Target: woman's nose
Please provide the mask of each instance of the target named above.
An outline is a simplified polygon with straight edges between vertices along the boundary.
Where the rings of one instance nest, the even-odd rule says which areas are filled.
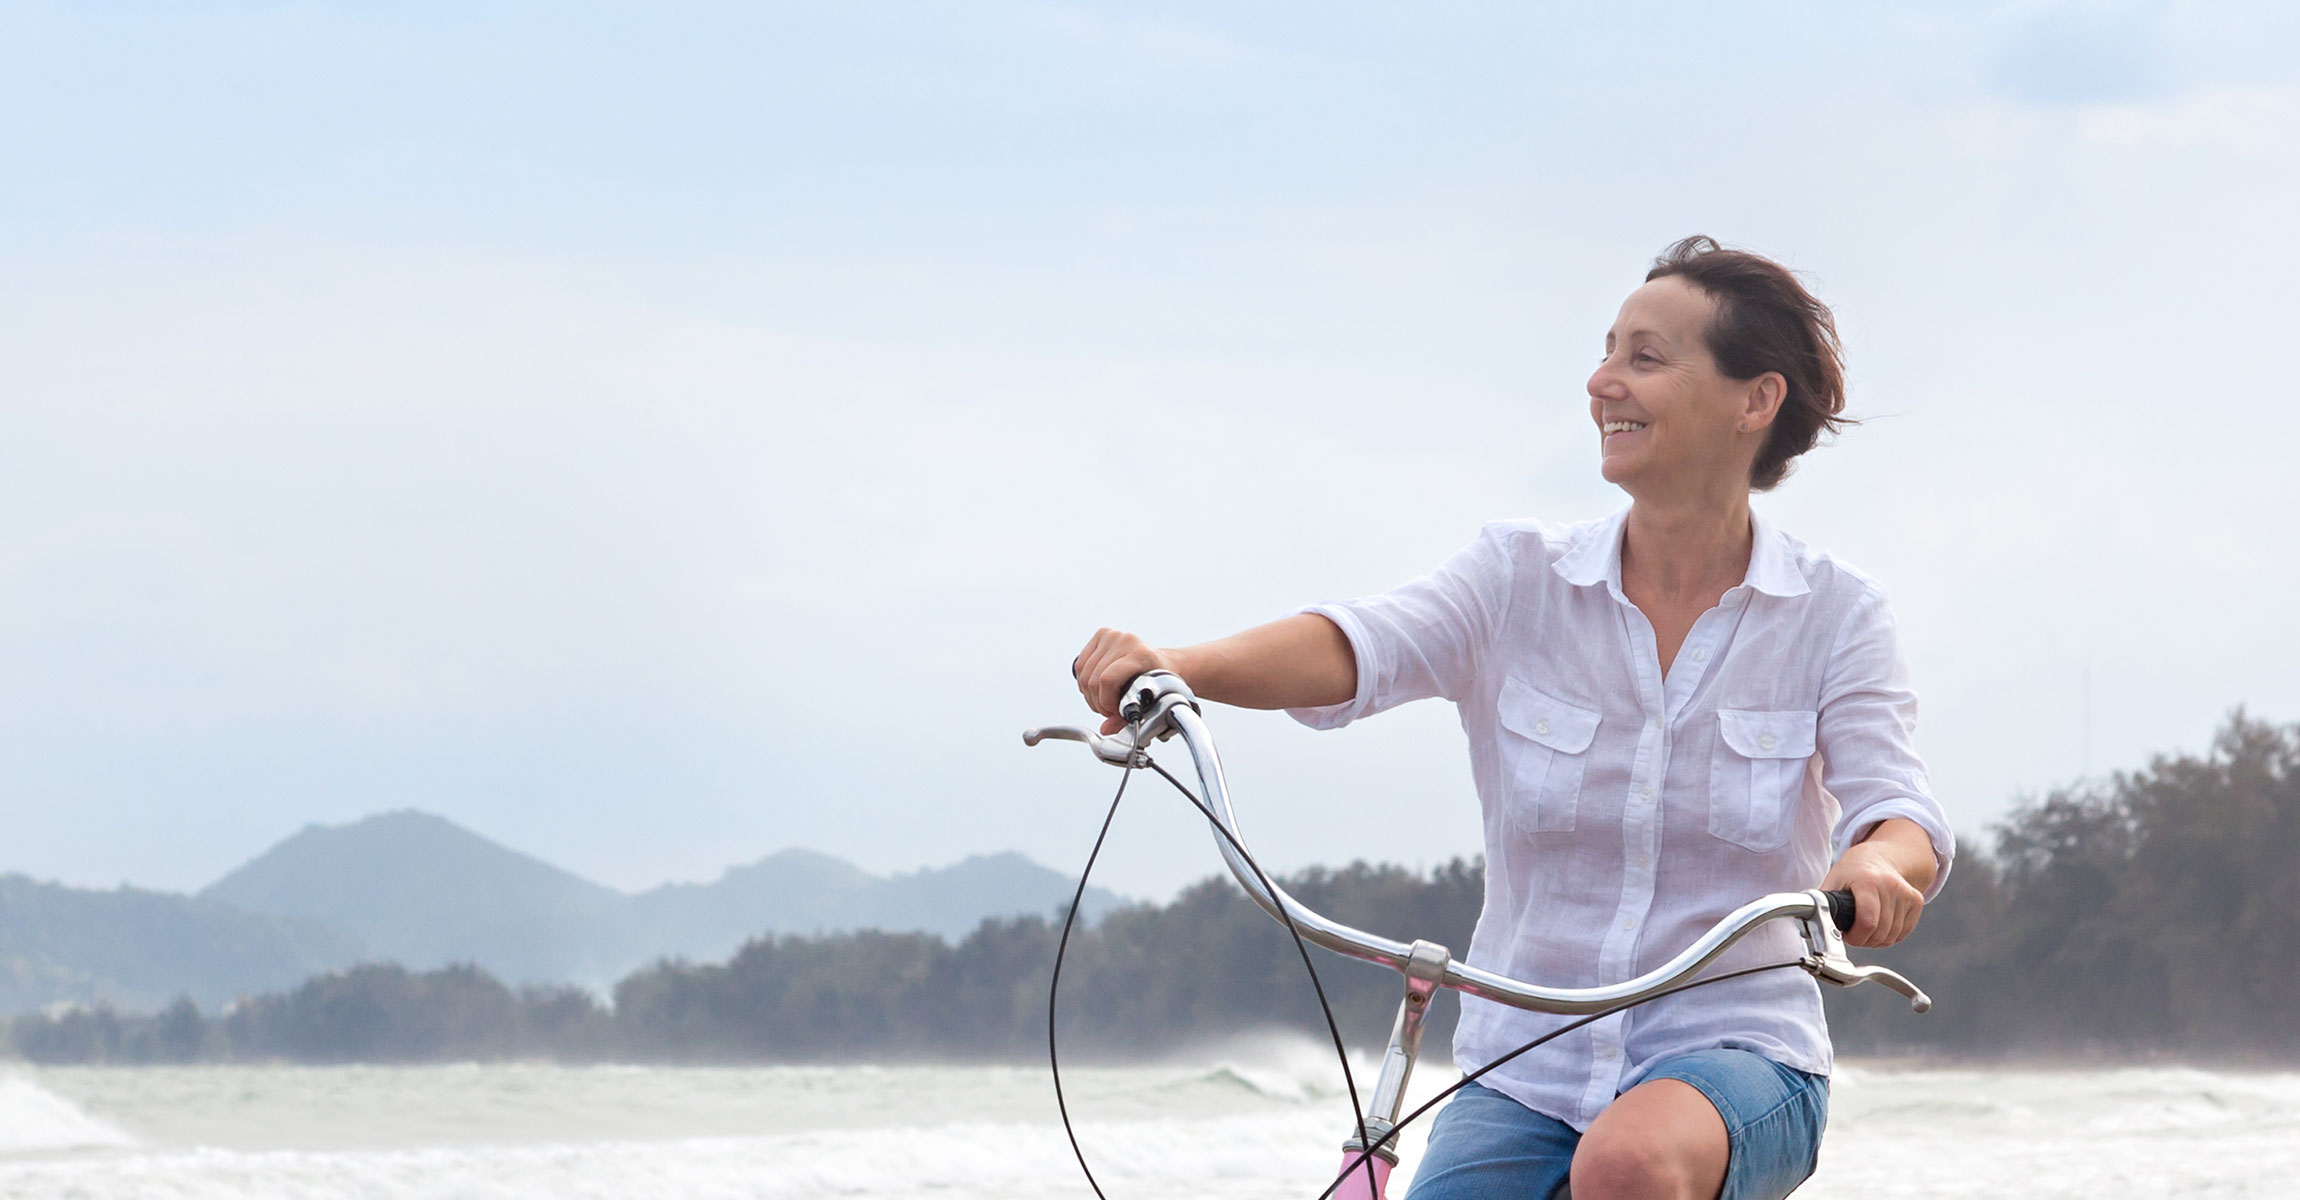
[[[1619,398],[1621,394],[1621,385],[1618,375],[1612,370],[1611,359],[1601,361],[1586,383],[1587,394],[1596,399]]]

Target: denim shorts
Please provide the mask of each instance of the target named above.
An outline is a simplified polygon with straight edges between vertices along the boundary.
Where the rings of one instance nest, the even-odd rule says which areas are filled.
[[[1812,1174],[1826,1120],[1828,1079],[1788,1068],[1747,1050],[1710,1049],[1664,1059],[1641,1080],[1678,1079],[1702,1091],[1722,1117],[1729,1136],[1730,1160],[1719,1200],[1780,1200]],[[1439,1112],[1406,1200],[1560,1200],[1568,1196],[1569,1167],[1581,1134],[1562,1121],[1533,1111],[1495,1090],[1471,1082],[1454,1095]]]

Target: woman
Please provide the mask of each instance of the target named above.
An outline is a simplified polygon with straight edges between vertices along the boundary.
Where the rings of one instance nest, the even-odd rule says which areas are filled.
[[[1626,979],[1663,962],[1734,906],[1763,893],[1819,887],[1851,889],[1860,909],[1850,944],[1887,947],[1906,936],[1948,872],[1954,841],[1911,742],[1916,706],[1883,593],[1874,582],[1753,515],[1749,495],[1775,487],[1822,432],[1844,424],[1841,356],[1831,313],[1778,263],[1695,236],[1670,247],[1621,307],[1587,387],[1604,477],[1630,495],[1627,510],[1586,525],[1497,522],[1434,573],[1379,597],[1324,606],[1203,646],[1155,650],[1131,634],[1100,630],[1078,658],[1078,685],[1111,732],[1119,689],[1146,669],[1174,670],[1204,699],[1281,709],[1324,729],[1412,700],[1442,696],[1459,706],[1485,817],[1486,895],[1468,961],[1548,985],[1589,986]],[[1825,1117],[1831,1055],[1816,982],[1801,972],[1771,971],[1661,999],[1555,1040],[1458,1093],[1437,1119],[1410,1198],[1571,1197],[1782,1197],[1811,1174]],[[1458,1066],[1475,1069],[1562,1022],[1465,996],[1454,1049]],[[1778,922],[1735,948],[1718,969],[1797,957],[1795,930]]]

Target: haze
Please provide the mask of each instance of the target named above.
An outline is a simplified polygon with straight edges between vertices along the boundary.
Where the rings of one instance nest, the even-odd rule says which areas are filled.
[[[1948,812],[1975,833],[2024,794],[2203,743],[2228,708],[2300,719],[2300,651],[2284,632],[2296,567],[2292,281],[2300,275],[2300,18],[2281,5],[1622,5],[1551,15],[1516,6],[983,5],[409,5],[360,13],[282,5],[0,5],[0,505],[0,868],[89,885],[199,886],[300,826],[413,805],[619,888],[694,878],[797,844],[888,872],[1009,848],[1074,871],[1117,777],[1069,746],[1024,751],[1021,727],[1080,716],[1065,665],[1100,623],[1179,643],[1404,581],[1505,515],[1580,520],[1612,511],[1581,389],[1616,305],[1667,241],[1704,231],[1804,269],[1844,324],[1858,428],[1760,507],[1892,588],[1924,703],[1920,740]],[[1323,736],[1270,714],[1217,713],[1245,825],[1271,867],[1475,853],[1475,807],[1451,710],[1426,705]],[[1208,839],[1172,798],[1139,788],[1099,881],[1153,897],[1217,869]]]

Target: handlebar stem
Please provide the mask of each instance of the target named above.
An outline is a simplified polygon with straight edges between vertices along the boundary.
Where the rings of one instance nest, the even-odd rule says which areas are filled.
[[[1376,1143],[1375,1153],[1396,1164],[1396,1151],[1383,1141],[1398,1120],[1413,1067],[1417,1059],[1424,1023],[1452,956],[1445,946],[1418,940],[1411,945],[1406,970],[1406,992],[1399,1005],[1379,1075],[1365,1116],[1366,1135]],[[1344,1147],[1346,1152],[1357,1152],[1364,1148],[1354,1135]]]

